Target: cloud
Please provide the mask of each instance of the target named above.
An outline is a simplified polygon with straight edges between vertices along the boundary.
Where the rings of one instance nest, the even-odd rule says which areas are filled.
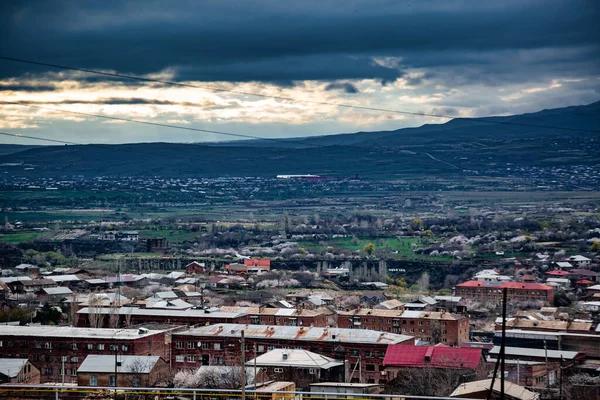
[[[355,94],[359,92],[359,90],[352,84],[348,82],[335,82],[327,85],[325,88],[326,91],[340,91],[344,93],[351,94]]]

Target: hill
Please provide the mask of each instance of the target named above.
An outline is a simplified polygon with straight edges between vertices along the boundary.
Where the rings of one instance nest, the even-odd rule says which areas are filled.
[[[475,119],[455,119],[444,124],[430,125],[387,132],[366,132],[275,141],[263,140],[209,144],[144,143],[116,145],[41,146],[0,155],[0,163],[8,164],[22,163],[18,166],[1,166],[0,172],[28,176],[112,175],[117,176],[192,176],[207,177],[230,176],[273,176],[279,174],[314,174],[336,177],[360,176],[380,179],[415,178],[426,176],[458,176],[466,174],[502,176],[507,170],[545,168],[579,165],[597,165],[600,160],[600,101],[586,106],[576,106],[521,115]]]

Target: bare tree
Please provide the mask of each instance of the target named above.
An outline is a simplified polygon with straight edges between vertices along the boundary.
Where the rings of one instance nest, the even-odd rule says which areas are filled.
[[[104,326],[104,316],[101,308],[103,301],[101,298],[94,296],[89,300],[88,305],[88,316],[90,327],[95,328],[99,328]]]

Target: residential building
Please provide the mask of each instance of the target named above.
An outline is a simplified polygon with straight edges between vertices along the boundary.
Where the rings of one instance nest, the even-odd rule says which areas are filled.
[[[273,349],[246,362],[247,367],[255,366],[261,368],[270,377],[278,381],[293,381],[302,389],[308,389],[309,384],[322,381],[344,381],[345,377],[345,363],[335,359],[303,349]]]
[[[492,379],[488,379],[460,384],[450,395],[450,397],[477,399],[499,399],[500,397],[501,383],[499,378],[494,381],[494,385],[492,389]],[[505,380],[504,383],[505,398],[512,400],[540,400],[540,394],[526,389],[526,388]],[[489,393],[491,387],[492,394]]]
[[[40,384],[40,370],[26,358],[0,358],[0,384]]]
[[[455,295],[482,302],[488,302],[498,304],[502,302],[503,293],[503,289],[506,288],[508,292],[508,297],[510,301],[541,301],[553,304],[554,298],[554,289],[550,286],[536,283],[516,282],[493,282],[469,281],[456,285],[455,290]]]
[[[164,359],[159,356],[127,355],[88,355],[77,370],[77,382],[78,386],[127,387],[149,387],[166,386],[169,384],[170,372],[169,365]]]
[[[383,363],[389,381],[401,376],[408,370],[414,368],[430,368],[443,370],[450,369],[463,371],[463,376],[467,379],[475,379],[477,374],[477,370],[485,364],[482,354],[482,349],[478,348],[470,348],[450,347],[442,345],[430,346],[405,346],[389,345]]]
[[[101,329],[49,326],[6,326],[0,326],[0,357],[11,358],[26,358],[40,369],[41,375],[41,383],[62,381],[64,365],[65,382],[76,382],[77,370],[87,355],[93,354],[114,356],[115,352],[124,355],[155,355],[163,357],[168,356],[165,330],[132,329]]]
[[[363,308],[357,310],[347,311],[338,311],[338,328],[365,329],[404,334],[414,336],[423,341],[434,344],[442,343],[452,346],[457,346],[469,340],[469,319],[462,315],[450,313],[443,310],[438,312],[430,311],[415,311],[383,310]]]
[[[185,266],[185,272],[187,275],[198,274],[203,274],[206,272],[206,268],[205,263],[201,263],[196,261],[193,261]]]
[[[299,308],[284,308],[252,307],[224,306],[219,308],[223,312],[247,314],[249,319],[250,324],[259,325],[297,326],[311,326],[324,327],[328,326],[328,317],[334,313],[325,308],[315,309],[315,310]]]
[[[383,383],[386,377],[381,374],[383,368],[381,363],[389,344],[414,344],[414,338],[410,336],[370,330],[360,330],[320,327],[269,326],[257,325],[228,324],[217,324],[219,325],[199,326],[187,331],[172,333],[172,353],[171,360],[174,370],[194,369],[201,365],[227,365],[240,359],[240,339],[243,330],[245,338],[245,360],[250,360],[273,349],[302,349],[328,357],[349,363],[351,370],[361,371],[360,376],[365,383]],[[347,377],[347,381],[359,382],[359,374],[356,372]]]

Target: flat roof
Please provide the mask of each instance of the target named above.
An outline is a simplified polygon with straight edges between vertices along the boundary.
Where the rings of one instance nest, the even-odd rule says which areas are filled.
[[[32,326],[20,326],[0,325],[0,336],[24,336],[37,337],[40,341],[50,337],[55,338],[85,338],[108,339],[136,339],[151,336],[163,332],[159,330],[149,330],[140,332],[138,329],[121,329],[99,328],[67,327],[69,326],[44,326],[40,325]]]
[[[182,317],[185,318],[235,318],[248,315],[244,313],[232,313],[217,311],[208,313],[203,310],[198,309],[178,310],[150,309],[145,309],[134,307],[120,307],[118,310],[119,315],[129,315],[152,316]],[[101,308],[94,308],[93,312],[96,313],[108,315],[116,310],[107,307],[103,307]],[[90,314],[90,309],[88,306],[78,311],[78,314]]]

